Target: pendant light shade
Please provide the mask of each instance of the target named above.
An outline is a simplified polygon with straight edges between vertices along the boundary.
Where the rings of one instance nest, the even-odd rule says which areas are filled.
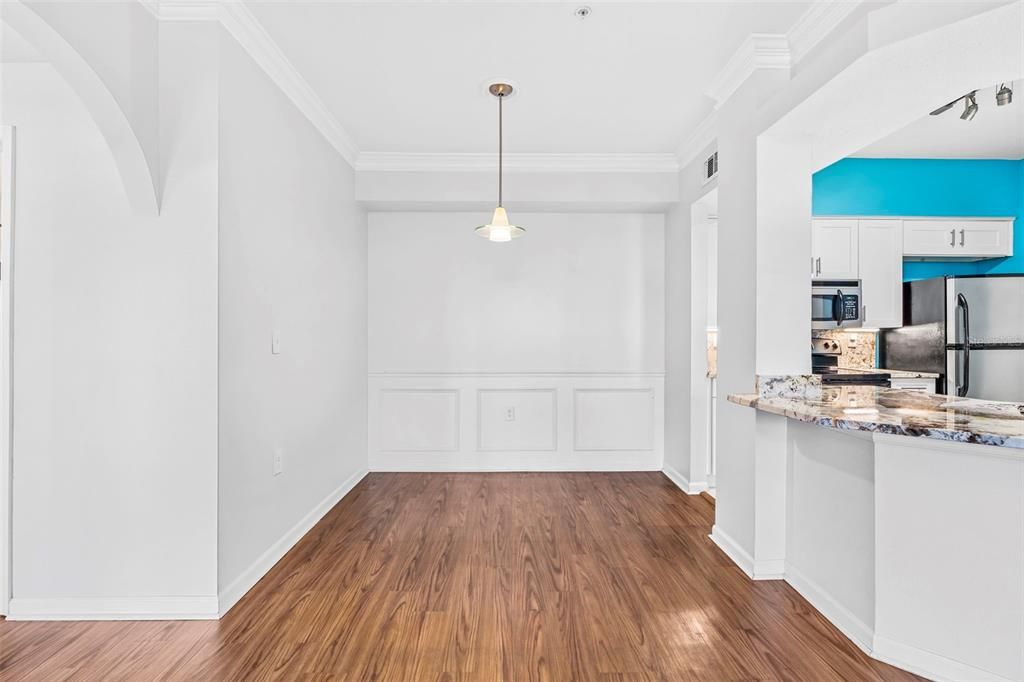
[[[493,242],[506,242],[523,235],[525,231],[522,227],[515,225],[511,225],[508,220],[507,213],[503,207],[499,206],[495,208],[491,221],[487,224],[476,228],[476,233],[482,237],[486,238]]]
[[[499,111],[498,120],[499,124],[498,165],[498,202],[490,222],[476,228],[476,234],[493,242],[508,242],[525,234],[525,228],[509,223],[506,211],[502,205],[503,153],[503,122],[502,117],[503,111],[502,104],[504,98],[512,93],[513,89],[511,85],[496,82],[489,87],[489,92],[498,99]]]

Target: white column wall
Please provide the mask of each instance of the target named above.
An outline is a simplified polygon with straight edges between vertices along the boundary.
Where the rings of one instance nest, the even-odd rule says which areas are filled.
[[[160,37],[168,57],[161,65],[159,87],[175,101],[160,119],[164,150],[165,206],[160,218],[139,217],[132,212],[108,147],[82,103],[51,67],[45,64],[4,64],[3,123],[17,127],[14,296],[14,528],[12,617],[208,617],[216,614],[216,352],[217,316],[216,129],[208,124],[216,114],[216,45],[210,32],[178,25]]]

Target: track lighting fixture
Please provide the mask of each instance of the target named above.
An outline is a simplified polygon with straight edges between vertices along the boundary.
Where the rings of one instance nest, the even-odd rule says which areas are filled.
[[[973,119],[977,113],[978,107],[975,97],[976,91],[973,91],[964,97],[965,108],[963,112],[960,116],[961,120],[965,120],[969,121]]]
[[[978,105],[976,99],[977,90],[974,90],[930,112],[930,116],[937,116],[949,110],[963,99],[964,105],[964,111],[960,114],[960,119],[968,121],[972,120],[976,115],[978,111]],[[1013,91],[1006,83],[1001,83],[995,95],[996,105],[1003,106],[1012,103]]]
[[[998,106],[1003,106],[1012,103],[1013,90],[1003,83],[996,94],[996,102]]]

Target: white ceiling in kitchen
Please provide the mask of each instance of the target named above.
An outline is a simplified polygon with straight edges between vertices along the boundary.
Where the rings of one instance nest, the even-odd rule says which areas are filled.
[[[965,121],[958,118],[964,109],[962,102],[940,115],[930,117],[927,113],[944,103],[927,102],[922,104],[922,118],[887,137],[864,148],[853,156],[865,158],[935,158],[958,159],[1024,159],[1024,80],[1013,83],[1014,103],[1000,107],[995,104],[995,93],[1000,84],[980,89],[975,97],[980,109],[973,120]]]

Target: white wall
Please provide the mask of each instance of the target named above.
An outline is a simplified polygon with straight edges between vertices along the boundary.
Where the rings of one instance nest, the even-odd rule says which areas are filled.
[[[234,602],[366,470],[366,254],[366,216],[353,201],[353,173],[349,166],[229,35],[221,34],[220,133],[220,243],[219,410],[220,430],[218,583],[222,594],[222,610]],[[283,474],[273,475],[274,451],[283,452]],[[271,354],[272,333],[280,332],[280,355]]]
[[[664,353],[664,218],[658,214],[563,214],[512,212],[512,217],[527,228],[527,236],[508,244],[492,244],[474,235],[473,228],[487,218],[487,213],[371,213],[369,221],[369,335],[371,468],[405,469],[502,468],[536,469],[661,468]],[[517,418],[509,424],[504,417],[505,407],[517,407]],[[618,421],[620,415],[631,415],[632,422]],[[477,395],[482,388],[500,392]]]
[[[109,148],[78,99],[47,64],[3,65],[3,123],[17,126],[16,279],[14,283],[14,551],[12,616],[137,614],[143,611],[205,616],[216,612],[216,218],[216,140],[195,126],[197,115],[209,105],[209,76],[200,69],[177,81],[188,62],[164,69],[160,87],[173,83],[178,105],[194,114],[185,120],[170,112],[161,120],[173,158],[164,168],[167,201],[161,218],[132,218]],[[202,60],[202,45],[191,44],[190,51]]]

